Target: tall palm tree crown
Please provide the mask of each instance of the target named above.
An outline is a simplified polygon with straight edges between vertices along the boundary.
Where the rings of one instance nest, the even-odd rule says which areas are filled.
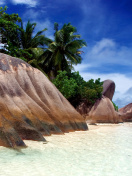
[[[36,23],[32,23],[29,21],[28,20],[26,27],[26,29],[21,31],[21,41],[23,49],[27,49],[36,48],[39,46],[43,46],[45,43],[46,45],[47,39],[42,33],[48,29],[46,28],[38,32],[37,33],[35,36],[33,36],[34,30],[36,26]],[[21,27],[23,30],[23,25],[22,23]]]
[[[31,58],[27,59],[27,62],[36,67],[42,71],[44,74],[44,72],[39,65],[39,61],[38,58],[43,54],[44,50],[44,46],[50,44],[48,43],[52,41],[44,35],[43,32],[47,30],[47,28],[44,29],[36,33],[38,34],[34,35],[34,31],[36,26],[36,23],[31,23],[29,20],[26,25],[25,31],[23,28],[23,24],[21,22],[21,48],[25,51],[26,51],[33,55],[32,56]]]
[[[81,55],[82,51],[79,50],[84,46],[86,46],[86,42],[85,41],[80,39],[81,36],[74,33],[78,32],[77,31],[76,28],[71,25],[70,23],[66,24],[64,24],[62,28],[59,31],[58,29],[58,25],[56,22],[54,28],[55,29],[54,40],[49,45],[47,49],[42,56],[41,59],[43,62],[44,69],[49,75],[52,71],[56,77],[58,69],[59,70],[62,70],[71,71],[73,67],[72,65],[77,65],[75,64],[81,63],[82,59]]]

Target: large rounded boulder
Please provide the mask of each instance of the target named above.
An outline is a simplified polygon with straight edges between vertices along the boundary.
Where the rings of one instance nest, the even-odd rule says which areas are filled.
[[[119,112],[121,116],[123,121],[126,122],[132,122],[132,103],[129,104],[124,107],[119,109]]]
[[[45,141],[43,135],[60,134],[71,131],[80,130],[88,130],[87,126],[83,118],[64,97],[42,72],[32,67],[28,64],[20,59],[19,59],[0,53],[0,145],[8,147],[25,146],[23,139],[36,140],[41,141]]]
[[[119,115],[115,110],[113,105],[109,98],[108,98],[104,96],[102,96],[102,98],[97,100],[96,102],[89,113],[89,114],[86,119],[86,121],[92,124],[99,123],[117,123],[122,122],[122,121]]]
[[[113,96],[115,91],[115,85],[114,81],[110,80],[106,80],[104,81],[103,82],[103,90],[102,95],[108,98],[112,101]],[[86,117],[86,115],[87,117],[92,107],[92,105],[90,105],[86,102],[88,101],[83,100],[85,101],[80,102],[80,103],[76,109],[85,119]]]
[[[102,95],[106,96],[108,98],[112,101],[113,96],[115,91],[115,85],[114,81],[110,80],[105,80],[103,83],[103,90]]]

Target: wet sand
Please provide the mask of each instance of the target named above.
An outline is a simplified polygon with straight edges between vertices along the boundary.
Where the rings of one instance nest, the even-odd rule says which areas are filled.
[[[105,124],[89,125],[89,131],[80,131],[68,133],[64,135],[54,135],[45,137],[48,142],[46,144],[42,142],[32,141],[29,140],[24,142],[27,144],[28,148],[22,150],[22,152],[19,152],[2,147],[0,147],[0,176],[57,176],[106,176],[131,176],[132,174],[132,127],[132,123],[125,123],[123,124]]]

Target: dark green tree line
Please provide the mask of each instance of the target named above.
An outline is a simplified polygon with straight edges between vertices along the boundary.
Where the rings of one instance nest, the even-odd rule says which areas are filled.
[[[68,99],[75,108],[81,103],[79,102],[85,102],[89,105],[93,105],[97,99],[101,98],[103,89],[103,82],[100,81],[100,79],[95,80],[95,81],[92,79],[88,81],[85,81],[79,74],[79,72],[76,72],[68,73],[65,71],[59,71],[59,73],[53,81],[52,81],[55,85],[65,97],[66,98]]]

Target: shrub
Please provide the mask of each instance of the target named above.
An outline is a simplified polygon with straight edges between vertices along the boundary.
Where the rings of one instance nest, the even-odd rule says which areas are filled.
[[[81,101],[86,101],[88,105],[93,105],[98,98],[101,98],[103,89],[102,85],[104,84],[100,81],[100,78],[99,78],[96,80],[95,81],[92,79],[88,81],[87,82],[83,80],[83,79],[79,74],[79,72],[68,73],[65,71],[59,71],[57,77],[52,81],[54,84],[65,97],[66,98],[70,101],[71,104],[75,107],[79,105]]]
[[[118,106],[113,102],[112,102],[115,109],[115,111],[119,112],[118,111]]]
[[[65,97],[65,98],[69,99],[70,98],[76,94],[76,90],[78,86],[76,82],[73,78],[68,78],[67,73],[66,71],[60,71],[57,73],[59,73],[56,78],[52,81],[53,83]]]

